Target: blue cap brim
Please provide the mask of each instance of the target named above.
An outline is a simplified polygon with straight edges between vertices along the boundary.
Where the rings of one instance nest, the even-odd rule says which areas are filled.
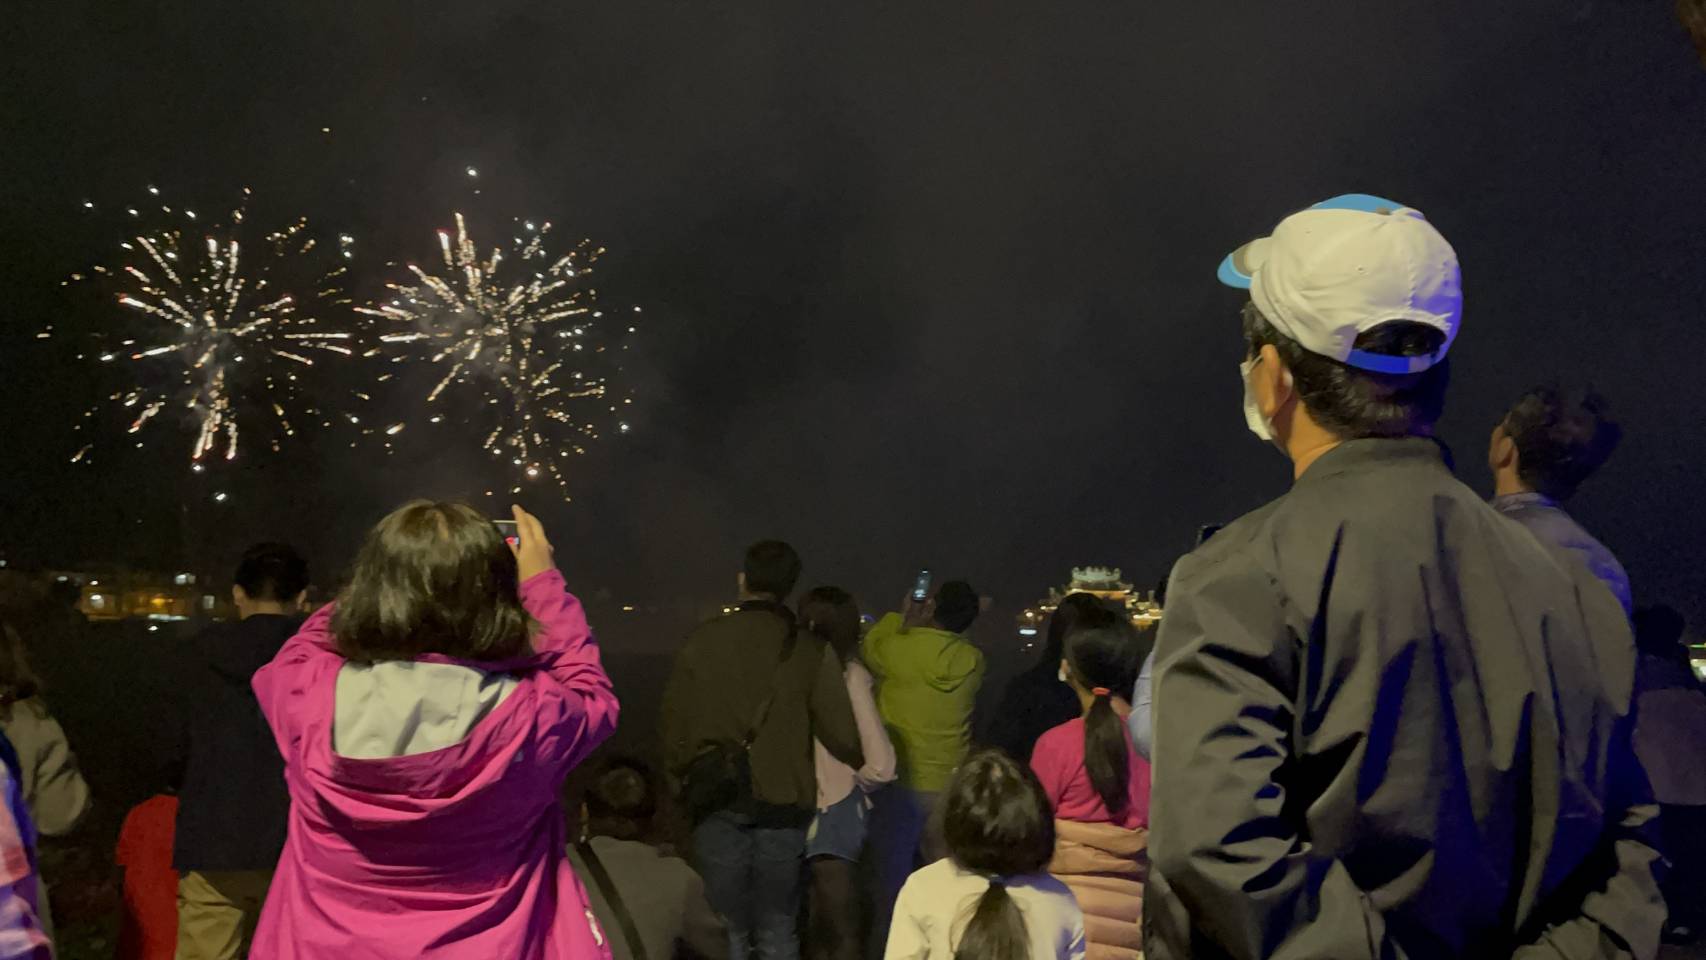
[[[1252,285],[1252,278],[1240,272],[1234,263],[1234,255],[1229,254],[1223,260],[1219,266],[1217,273],[1219,281],[1226,286],[1241,289],[1249,289]]]

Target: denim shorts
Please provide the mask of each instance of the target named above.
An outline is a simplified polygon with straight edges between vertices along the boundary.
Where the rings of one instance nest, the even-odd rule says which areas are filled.
[[[846,798],[817,813],[808,833],[806,852],[807,858],[830,857],[855,863],[859,862],[867,833],[867,797],[863,790],[855,788]]]

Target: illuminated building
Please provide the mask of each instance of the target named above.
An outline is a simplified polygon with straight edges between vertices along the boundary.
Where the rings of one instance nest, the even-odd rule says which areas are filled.
[[[1150,629],[1159,622],[1163,611],[1152,591],[1141,593],[1130,583],[1122,581],[1122,572],[1119,568],[1086,567],[1073,569],[1067,586],[1050,588],[1047,598],[1021,611],[1016,621],[1022,649],[1028,653],[1036,648],[1048,617],[1065,597],[1073,593],[1088,593],[1126,611],[1134,625],[1140,629]]]
[[[153,572],[106,568],[99,571],[49,571],[49,581],[77,584],[80,595],[76,608],[92,621],[139,619],[158,621],[179,621],[195,619],[228,619],[234,614],[228,598],[212,592],[202,578],[190,573],[164,574]]]

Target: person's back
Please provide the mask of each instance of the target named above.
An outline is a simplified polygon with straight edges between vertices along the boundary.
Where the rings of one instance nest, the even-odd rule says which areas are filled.
[[[613,959],[690,957],[699,960],[721,960],[729,952],[726,928],[707,902],[703,880],[683,859],[665,853],[651,842],[658,811],[655,780],[648,766],[634,758],[614,757],[604,763],[588,789],[581,808],[583,838],[568,849],[571,862],[586,885],[592,907],[610,941]],[[638,947],[628,941],[631,934],[640,940]]]
[[[1493,433],[1489,449],[1489,465],[1494,475],[1494,508],[1524,526],[1543,543],[1577,557],[1617,597],[1627,613],[1633,613],[1632,591],[1627,573],[1612,551],[1586,530],[1561,506],[1609,457],[1621,438],[1621,429],[1611,419],[1604,399],[1589,388],[1549,384],[1531,389],[1513,405]]]
[[[179,796],[174,792],[154,795],[128,811],[121,828],[113,862],[123,870],[122,913],[117,954],[118,960],[175,960],[178,944],[178,898],[179,876],[172,863],[175,827],[179,808]]]
[[[52,941],[43,915],[45,892],[40,885],[37,867],[36,834],[22,790],[19,757],[9,740],[0,734],[0,960],[52,960]]]
[[[1175,567],[1157,648],[1153,800],[1145,950],[1151,958],[1652,957],[1662,919],[1651,834],[1656,813],[1629,742],[1634,650],[1621,606],[1582,566],[1554,553],[1454,479],[1431,433],[1445,402],[1446,355],[1462,312],[1455,253],[1416,210],[1354,194],[1286,218],[1271,238],[1243,247],[1222,265],[1222,279],[1252,291],[1244,310],[1246,423],[1293,461],[1291,491],[1226,528]]]
[[[1046,732],[1037,742],[1031,762],[1055,818],[1056,843],[1048,871],[1069,887],[1083,912],[1089,960],[1136,960],[1142,956],[1142,888],[1147,871],[1147,843],[1151,776],[1148,761],[1137,754],[1126,723],[1130,710],[1120,685],[1129,683],[1131,663],[1148,655],[1130,621],[1116,614],[1105,613],[1080,620],[1065,636],[1060,669],[1083,715]]]
[[[711,905],[727,920],[730,955],[739,960],[755,955],[770,960],[792,960],[800,954],[798,930],[807,830],[817,806],[813,738],[839,760],[857,768],[863,761],[859,732],[839,659],[817,633],[799,629],[784,602],[795,588],[802,565],[796,552],[786,542],[769,540],[749,546],[737,582],[742,601],[740,610],[704,623],[690,634],[677,656],[664,692],[660,728],[667,767],[681,780],[684,803],[694,822],[694,862],[703,875]]]
[[[1016,759],[1025,760],[1031,756],[1038,740],[1044,733],[1080,715],[1081,707],[1071,688],[1063,681],[1059,673],[1064,652],[1064,636],[1083,613],[1094,615],[1105,610],[1102,601],[1089,593],[1075,592],[1063,598],[1049,618],[1043,652],[1037,663],[1011,680],[988,719],[980,742],[1003,750]]]
[[[232,960],[245,955],[285,839],[289,800],[284,781],[284,765],[250,683],[255,673],[272,660],[301,624],[301,609],[309,582],[308,565],[292,547],[277,543],[260,543],[246,550],[233,576],[232,596],[239,620],[209,626],[192,645],[197,662],[184,692],[187,752],[171,863],[181,875],[178,884],[179,935],[178,960]]]
[[[520,544],[511,555],[491,523],[466,506],[415,502],[382,521],[362,550],[351,585],[336,604],[317,612],[253,682],[283,757],[292,801],[290,830],[256,935],[256,957],[415,958],[542,958],[607,956],[603,935],[567,858],[559,793],[565,774],[614,730],[618,708],[578,601],[566,591],[538,522],[517,508]]]
[[[907,623],[902,613],[888,613],[870,628],[861,645],[864,660],[878,681],[878,704],[896,750],[900,782],[918,792],[939,792],[971,748],[971,721],[986,667],[983,653],[961,634],[977,613],[978,597],[967,588],[969,615],[963,624]]]
[[[1620,613],[1608,593],[1572,579],[1562,563],[1451,476],[1432,440],[1353,440],[1319,460],[1286,497],[1232,525],[1175,569],[1175,584],[1258,600],[1283,597],[1283,628],[1307,649],[1267,661],[1283,723],[1300,731],[1286,785],[1285,808],[1298,811],[1309,861],[1343,867],[1324,880],[1378,904],[1386,938],[1406,956],[1505,956],[1571,901],[1599,853],[1606,812],[1624,809],[1619,792],[1639,771],[1615,769],[1630,707],[1634,662]],[[1216,748],[1191,757],[1156,758],[1166,774],[1199,784],[1226,756]],[[1154,824],[1155,844],[1189,848],[1195,836],[1188,809]],[[1181,632],[1204,627],[1189,599],[1170,608],[1164,630]],[[1311,931],[1336,923],[1362,926],[1366,917],[1325,913],[1356,902],[1331,898]],[[1222,627],[1212,637],[1233,656],[1241,638]],[[1253,929],[1227,931],[1234,940],[1262,935]],[[1324,942],[1343,944],[1341,929]]]
[[[703,879],[680,857],[668,855],[652,844],[597,835],[587,841],[608,874],[645,947],[647,958],[691,957],[712,960],[727,956],[728,944],[723,923],[707,903]],[[619,919],[604,892],[592,882],[580,847],[570,848],[571,861],[586,884],[592,906],[608,936],[615,937],[621,928]],[[635,956],[630,950],[613,949],[614,960],[623,960]]]
[[[1054,832],[1047,798],[1031,770],[998,750],[985,750],[967,759],[944,789],[942,825],[948,856],[914,872],[899,892],[883,955],[886,960],[1082,960],[1085,956],[1084,919],[1069,888],[1044,871],[1054,849]]]

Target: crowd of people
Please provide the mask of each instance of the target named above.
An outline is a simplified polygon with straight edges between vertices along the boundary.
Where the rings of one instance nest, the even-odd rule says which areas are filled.
[[[1381,198],[1348,194],[1296,213],[1222,263],[1220,280],[1249,294],[1242,313],[1245,423],[1294,465],[1291,490],[1210,537],[1174,567],[1157,631],[1086,593],[1067,596],[1052,614],[1040,662],[1011,681],[980,737],[973,722],[987,660],[968,634],[989,602],[965,580],[951,580],[870,621],[849,591],[827,583],[797,594],[804,565],[785,541],[753,543],[736,577],[740,605],[688,634],[664,686],[657,761],[594,753],[616,728],[620,705],[579,601],[567,589],[539,520],[515,507],[513,537],[466,505],[411,501],[374,527],[334,603],[306,610],[307,563],[281,543],[252,547],[233,576],[237,618],[199,637],[200,686],[183,768],[127,817],[116,858],[126,871],[124,958],[860,958],[995,960],[1178,958],[1654,957],[1661,943],[1706,933],[1706,701],[1674,610],[1637,606],[1626,571],[1562,506],[1611,454],[1620,437],[1603,399],[1584,387],[1550,384],[1521,395],[1491,433],[1489,500],[1458,481],[1435,432],[1463,306],[1455,251],[1419,212]],[[52,933],[33,838],[73,828],[89,792],[41,696],[9,613],[0,662],[0,958],[49,956]],[[564,796],[571,770],[591,762],[583,788]]]

